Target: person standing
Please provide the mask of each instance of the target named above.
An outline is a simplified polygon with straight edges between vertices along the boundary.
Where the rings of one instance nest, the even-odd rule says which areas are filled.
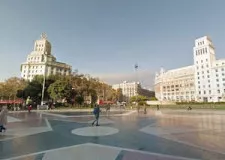
[[[99,126],[98,121],[99,119],[100,109],[99,105],[95,105],[93,113],[95,115],[95,119],[92,123],[92,127],[95,123],[96,121],[96,126]]]
[[[2,132],[2,130],[6,131],[5,125],[7,124],[7,119],[8,111],[7,106],[3,106],[1,111],[0,114],[0,132]]]

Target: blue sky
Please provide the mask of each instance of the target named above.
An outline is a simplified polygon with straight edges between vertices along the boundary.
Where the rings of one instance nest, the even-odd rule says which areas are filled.
[[[27,54],[29,54],[33,48],[33,42],[40,37],[41,32],[47,33],[49,41],[52,43],[52,52],[57,58],[57,60],[71,64],[73,69],[77,69],[82,73],[89,73],[90,75],[97,76],[110,83],[116,83],[126,80],[131,81],[135,79],[134,66],[135,62],[139,64],[139,70],[138,77],[145,87],[151,87],[153,83],[154,72],[159,70],[162,65],[166,70],[193,64],[192,52],[195,39],[202,36],[207,35],[211,37],[216,48],[217,58],[223,58],[225,54],[225,43],[224,39],[225,35],[225,1],[221,0],[188,0],[184,1],[178,0],[76,0],[41,0],[37,1],[31,0],[0,0],[0,66],[1,70],[0,79],[3,80],[12,76],[20,76],[20,64],[25,61]]]

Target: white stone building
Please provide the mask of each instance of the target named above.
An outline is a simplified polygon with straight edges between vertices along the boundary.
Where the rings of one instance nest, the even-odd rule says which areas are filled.
[[[161,70],[160,74],[156,74],[155,81],[155,93],[157,98],[161,101],[193,101],[193,100],[201,102],[214,102],[223,101],[225,97],[225,60],[216,60],[215,54],[215,50],[211,40],[208,36],[205,36],[195,40],[195,45],[193,49],[194,65],[177,69],[166,71]]]
[[[26,62],[22,63],[21,66],[21,77],[27,80],[31,80],[30,81],[37,75],[44,75],[46,76],[59,74],[60,75],[69,75],[71,72],[71,66],[65,63],[57,62],[55,57],[51,54],[51,43],[47,40],[47,36],[45,34],[41,34],[41,39],[35,41],[33,50],[27,57],[27,58]]]
[[[130,82],[124,81],[123,83],[117,84],[112,85],[112,88],[116,90],[120,88],[121,90],[122,88],[122,92],[123,96],[124,96],[129,99],[130,97],[138,95],[138,90],[140,87],[140,83],[138,82]]]
[[[195,84],[194,75],[194,66],[189,66],[181,68],[178,69],[170,70],[166,72],[162,69],[161,68],[160,74],[156,76],[155,81],[155,95],[158,100],[163,101],[194,101],[195,99],[195,87],[194,82]]]

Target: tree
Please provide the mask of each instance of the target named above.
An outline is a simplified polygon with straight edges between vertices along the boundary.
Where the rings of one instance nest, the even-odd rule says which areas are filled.
[[[152,101],[156,101],[159,100],[155,97],[150,97],[149,100]]]
[[[144,96],[140,95],[136,96],[134,96],[130,98],[130,102],[139,102],[148,100],[148,98]]]
[[[17,90],[21,90],[24,89],[27,84],[28,83],[24,80],[20,78],[14,77],[12,77],[8,79],[4,82],[0,84],[0,88],[1,98],[6,99],[16,99],[17,97]]]
[[[116,91],[116,95],[117,101],[122,102],[123,100],[123,96],[121,87],[120,89],[119,87]]]
[[[84,101],[84,100],[83,96],[79,95],[78,94],[75,98],[75,102],[80,105],[82,105]]]
[[[42,89],[42,83],[39,82],[35,80],[28,83],[28,84],[23,91],[18,91],[21,92],[22,92],[23,98],[25,99],[29,96],[31,97],[32,101],[39,103],[41,101]],[[21,95],[21,93],[19,93],[17,94]]]
[[[66,98],[66,99],[70,99],[72,91],[72,87],[70,83],[69,82],[64,80],[65,81],[59,80],[57,80],[49,86],[48,91],[49,94],[51,98],[57,101],[58,100],[62,101],[62,100]]]

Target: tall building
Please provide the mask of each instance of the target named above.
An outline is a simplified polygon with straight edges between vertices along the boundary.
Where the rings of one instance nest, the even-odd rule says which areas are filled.
[[[157,98],[162,101],[187,101],[210,102],[217,102],[225,100],[225,59],[220,60],[216,60],[215,53],[215,49],[213,45],[212,41],[208,36],[204,36],[195,40],[195,45],[193,49],[193,53],[194,65],[172,70],[167,71],[161,70],[159,74],[157,72],[155,79],[155,93]]]
[[[130,97],[138,95],[138,91],[140,87],[140,83],[138,82],[130,82],[124,81],[123,83],[117,84],[112,85],[112,88],[116,90],[119,89],[123,90],[122,91],[122,93],[126,100],[128,100]]]
[[[59,62],[57,62],[55,57],[51,54],[51,43],[47,40],[47,36],[44,34],[42,34],[40,39],[35,41],[33,50],[27,57],[27,58],[26,62],[22,63],[21,66],[21,77],[27,80],[31,80],[30,81],[37,75],[44,75],[46,76],[59,74],[60,75],[69,75],[71,72],[71,66],[65,63]]]

